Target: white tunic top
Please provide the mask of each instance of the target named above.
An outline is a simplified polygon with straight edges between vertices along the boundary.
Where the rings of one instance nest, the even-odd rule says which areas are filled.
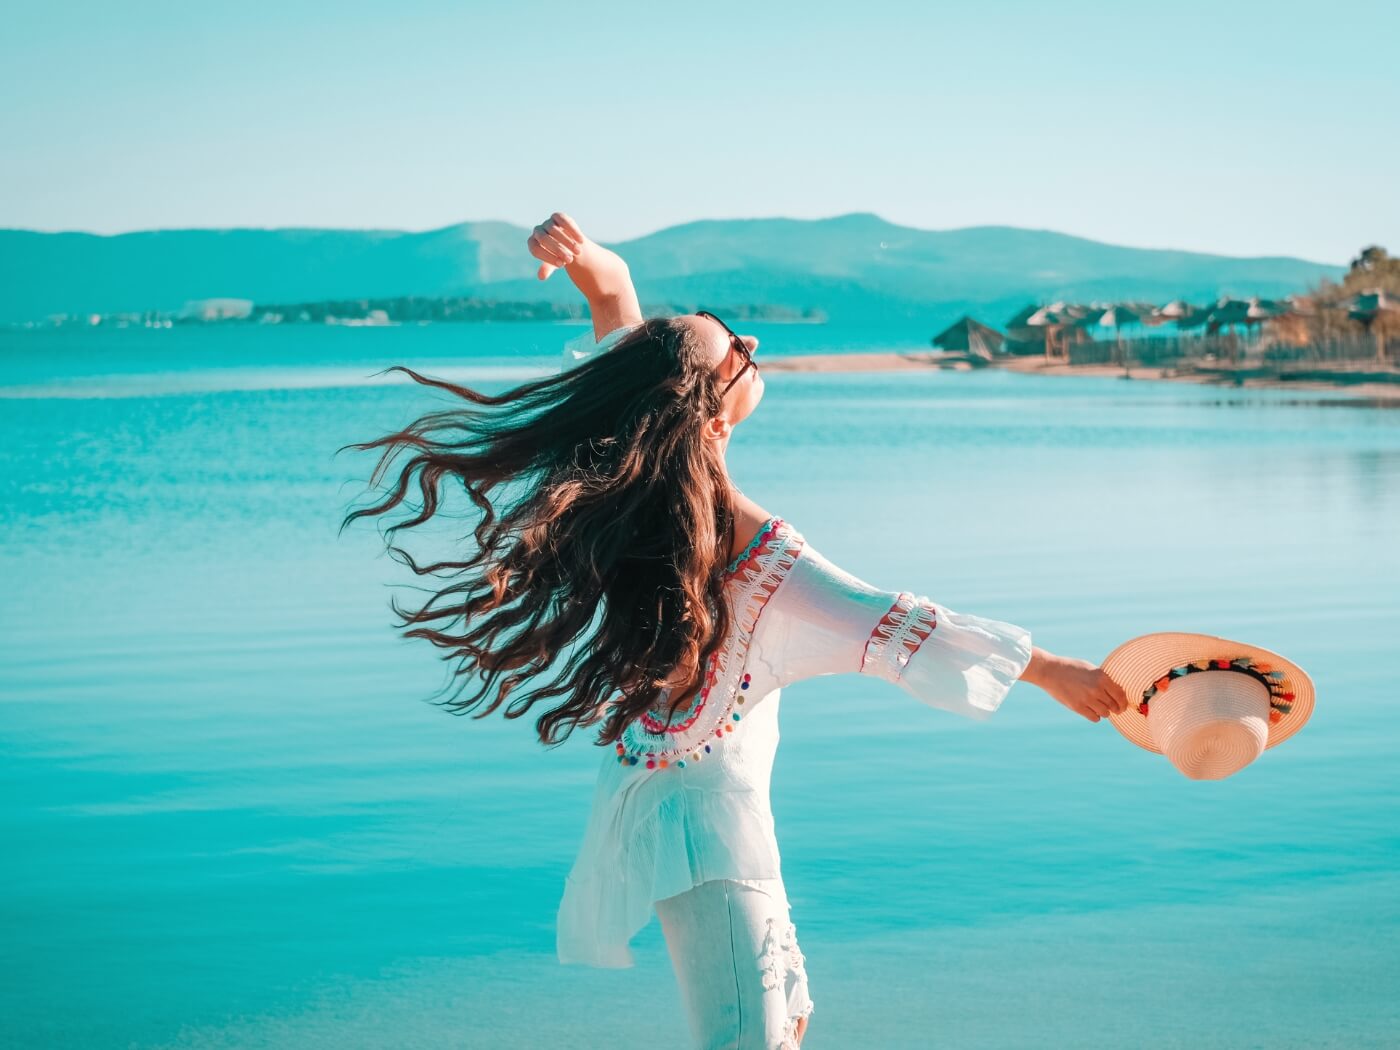
[[[732,620],[728,637],[708,666],[704,688],[667,723],[668,695],[627,727],[622,740],[604,755],[581,848],[567,880],[558,915],[557,948],[560,962],[609,967],[633,965],[629,941],[649,920],[654,903],[712,879],[759,879],[781,877],[769,792],[782,687],[819,674],[860,673],[886,679],[926,704],[978,720],[990,717],[1029,664],[1032,649],[1030,632],[1012,624],[956,612],[912,592],[877,589],[827,561],[790,523],[774,516],[727,570],[725,587]],[[566,365],[582,359],[588,349],[577,339],[566,348]],[[616,340],[617,331],[596,346],[602,350]]]

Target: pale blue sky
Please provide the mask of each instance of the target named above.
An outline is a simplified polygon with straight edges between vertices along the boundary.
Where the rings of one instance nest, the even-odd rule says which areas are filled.
[[[425,229],[467,219],[501,219],[529,226],[556,208],[571,212],[596,239],[620,239],[692,219],[761,216],[818,217],[862,210],[923,229],[998,223],[1059,230],[1119,244],[1345,261],[1368,242],[1400,252],[1400,3],[1191,2],[781,3],[296,3],[9,3],[0,40],[0,226],[103,231],[199,226],[329,226]]]

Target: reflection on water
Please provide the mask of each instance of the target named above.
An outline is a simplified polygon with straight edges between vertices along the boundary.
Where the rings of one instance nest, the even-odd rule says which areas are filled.
[[[1339,392],[1318,398],[1291,398],[1270,402],[1271,407],[1276,405],[1305,407],[1330,407],[1360,409],[1389,409],[1400,408],[1400,399],[1360,396]],[[1250,399],[1242,399],[1230,398],[1207,403],[1228,407],[1247,407],[1258,403]]]
[[[1387,665],[1400,624],[1400,417],[1324,396],[1056,377],[923,373],[770,376],[766,402],[730,445],[731,470],[748,494],[795,523],[824,554],[870,581],[1029,626],[1039,646],[1097,661],[1126,637],[1167,628],[1222,634],[1287,652],[1315,677],[1320,701],[1309,729],[1226,782],[1198,782],[1023,685],[985,725],[922,708],[889,684],[838,676],[787,690],[773,800],[789,889],[817,1004],[808,1047],[915,1046],[933,1029],[957,1046],[1087,1046],[1163,1045],[1380,1046],[1398,1029],[1395,866],[1400,854],[1394,694]],[[387,598],[414,583],[366,525],[335,535],[371,464],[333,450],[405,423],[437,398],[402,377],[380,386],[336,379],[414,360],[499,389],[509,368],[549,368],[561,326],[484,326],[482,331],[405,330],[280,333],[268,343],[218,332],[115,333],[42,361],[8,337],[0,457],[2,710],[6,1034],[16,1046],[623,1046],[684,1037],[668,963],[655,923],[641,935],[636,971],[562,969],[552,959],[554,909],[582,827],[599,753],[582,738],[549,752],[532,742],[528,721],[455,719],[422,701],[442,682],[436,651],[395,635]],[[619,1034],[618,1006],[641,995],[667,1023],[645,1022],[632,1042]],[[818,326],[761,333],[765,348],[823,349]],[[125,376],[127,396],[70,396],[94,376]]]

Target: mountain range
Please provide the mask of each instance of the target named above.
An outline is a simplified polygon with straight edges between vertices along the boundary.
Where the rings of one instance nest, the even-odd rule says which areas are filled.
[[[832,322],[944,323],[967,311],[996,325],[1027,302],[1117,300],[1206,302],[1223,295],[1278,297],[1304,291],[1322,277],[1339,278],[1345,267],[1288,257],[1239,258],[1192,252],[1118,246],[1052,231],[990,226],[935,231],[899,226],[868,212],[817,220],[769,219],[696,221],[609,246],[626,258],[643,302],[722,308],[729,305],[760,304],[822,310]],[[298,228],[165,230],[109,235],[0,230],[0,322],[38,321],[52,315],[178,309],[189,300],[229,297],[271,304],[402,295],[472,295],[504,300],[557,302],[577,295],[562,273],[540,283],[534,276],[537,265],[525,249],[528,229],[501,222],[469,222],[424,232]]]

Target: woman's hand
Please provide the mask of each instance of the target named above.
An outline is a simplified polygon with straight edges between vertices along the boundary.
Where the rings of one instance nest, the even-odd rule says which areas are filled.
[[[1121,713],[1127,709],[1129,702],[1121,686],[1099,667],[1087,661],[1057,656],[1036,648],[1031,663],[1022,677],[1043,689],[1061,704],[1092,722],[1096,722],[1112,713]]]
[[[573,264],[576,257],[584,248],[586,239],[575,222],[564,213],[556,212],[534,228],[528,240],[529,252],[542,263],[537,272],[537,279],[545,280],[557,269]]]
[[[556,212],[533,230],[528,240],[529,252],[542,263],[537,271],[537,278],[545,281],[556,269],[563,268],[589,301],[631,289],[630,272],[621,257],[588,238],[572,218],[561,212]]]
[[[557,269],[563,268],[575,285],[588,301],[597,340],[620,326],[639,324],[642,320],[640,307],[627,265],[621,257],[585,236],[575,221],[563,212],[556,212],[531,231],[528,243],[530,254],[541,262],[536,277],[544,281]]]

